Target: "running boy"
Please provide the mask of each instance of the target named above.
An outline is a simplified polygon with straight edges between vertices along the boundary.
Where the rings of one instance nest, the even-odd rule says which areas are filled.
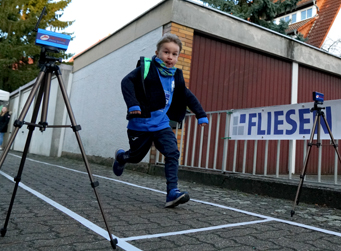
[[[178,69],[173,66],[178,62],[178,57],[182,49],[182,42],[176,35],[170,34],[165,34],[157,43],[156,55],[151,59],[141,57],[137,67],[123,79],[121,85],[123,96],[127,106],[128,131],[127,132],[130,146],[130,150],[117,149],[115,153],[115,160],[113,166],[114,175],[120,176],[123,172],[126,163],[137,163],[141,161],[148,152],[153,142],[155,146],[165,157],[165,175],[167,182],[167,194],[165,208],[175,207],[190,200],[188,192],[181,192],[178,188],[178,166],[179,152],[177,146],[177,140],[169,124],[170,120],[180,122],[184,119],[187,106],[195,113],[200,126],[206,125],[208,121],[206,114],[196,97],[186,88],[182,70]]]

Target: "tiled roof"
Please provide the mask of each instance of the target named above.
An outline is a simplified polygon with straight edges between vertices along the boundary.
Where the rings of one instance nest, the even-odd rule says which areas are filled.
[[[297,7],[299,7],[303,5],[314,1],[312,0],[302,0],[297,3]]]
[[[341,6],[341,0],[319,0],[321,1],[317,1],[317,5],[319,8],[318,17],[312,26],[310,31],[308,34],[308,39],[307,43],[308,43],[319,48],[322,46],[325,39],[336,17],[340,10]]]
[[[293,32],[294,31],[298,31],[303,34],[301,31],[303,27],[304,27],[310,24],[310,23],[315,21],[316,19],[317,18],[313,17],[299,22],[297,22],[293,24],[289,25],[289,27],[286,31],[287,34],[289,34]]]
[[[313,0],[302,0],[298,2],[296,7],[300,7],[301,6],[309,3],[313,3]],[[279,1],[280,0],[271,0],[275,3]]]
[[[318,8],[318,12],[316,16],[312,18],[290,25],[287,32],[290,33],[296,30],[302,34],[306,38],[308,38],[307,43],[319,48],[323,45],[325,39],[336,17],[340,10],[341,6],[341,0],[316,0],[316,4]],[[309,0],[301,0],[297,5],[298,8],[301,4],[302,5],[306,4],[313,1]],[[279,0],[274,0],[272,1],[276,2]]]

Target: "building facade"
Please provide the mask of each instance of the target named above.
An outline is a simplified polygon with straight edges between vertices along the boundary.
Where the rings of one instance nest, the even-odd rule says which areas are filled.
[[[167,0],[160,3],[122,28],[74,58],[74,62],[70,92],[70,99],[77,122],[83,127],[80,133],[87,155],[108,159],[113,158],[115,148],[121,147],[125,149],[129,148],[126,132],[126,115],[127,109],[121,93],[121,79],[136,67],[136,63],[140,56],[152,57],[155,53],[157,42],[165,32],[177,34],[184,44],[177,66],[183,70],[187,87],[196,95],[206,111],[211,111],[291,104],[311,101],[312,91],[324,92],[326,100],[341,99],[341,59],[320,49],[222,12],[188,0]],[[281,163],[281,172],[286,173],[289,165],[301,164],[299,159],[288,160],[288,151],[294,151],[300,157],[303,142],[288,141],[282,146]],[[80,153],[72,130],[65,130],[61,152],[66,155]],[[155,148],[141,162],[155,163]],[[242,158],[243,146],[238,149],[238,162]],[[249,154],[253,152],[253,143],[247,145]],[[205,131],[204,143],[207,147],[208,135]],[[232,156],[227,157],[228,166],[231,166]],[[257,148],[262,149],[265,143],[260,141]],[[262,156],[258,160],[261,167],[264,160]],[[269,165],[273,164],[273,160],[269,160]],[[264,156],[261,149],[259,155]],[[190,139],[186,144],[192,144]],[[217,144],[224,144],[222,140]],[[235,144],[231,140],[229,144]],[[274,142],[270,142],[270,147]]]
[[[316,47],[320,48],[340,57],[341,57],[341,35],[340,31],[341,27],[341,2],[338,0],[302,0],[298,2],[297,7],[290,12],[281,14],[278,18],[275,19],[276,23],[280,23],[280,20],[290,21],[290,25],[287,34],[294,36],[300,32],[306,40],[305,42]]]

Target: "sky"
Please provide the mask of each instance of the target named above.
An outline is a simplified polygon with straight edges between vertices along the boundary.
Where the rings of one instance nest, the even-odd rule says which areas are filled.
[[[70,32],[74,32],[73,37],[75,38],[70,43],[66,53],[72,53],[76,55],[90,47],[101,39],[113,33],[134,19],[162,1],[163,0],[97,0],[93,1],[74,0],[64,9],[64,13],[60,20],[65,21],[69,21],[76,20],[73,24],[63,31]]]

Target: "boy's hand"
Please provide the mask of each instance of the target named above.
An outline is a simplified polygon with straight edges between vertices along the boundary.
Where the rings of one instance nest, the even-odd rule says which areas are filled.
[[[135,110],[137,111],[132,111],[128,114],[137,114],[141,115],[141,111]]]
[[[203,127],[207,125],[207,123],[203,123],[198,126]]]

